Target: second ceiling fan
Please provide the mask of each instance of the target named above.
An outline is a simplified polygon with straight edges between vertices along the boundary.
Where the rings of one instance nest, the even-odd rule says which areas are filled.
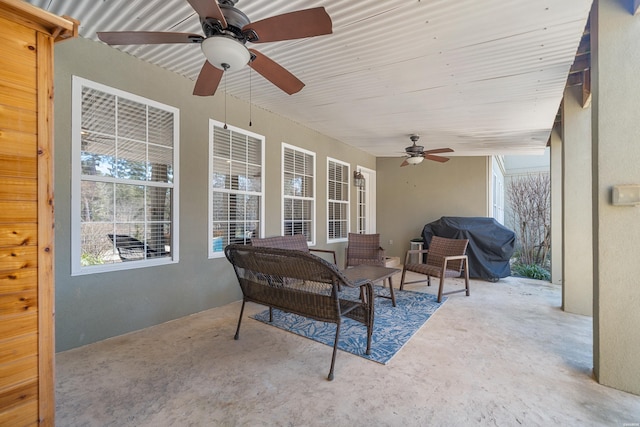
[[[412,142],[412,145],[405,148],[406,158],[400,166],[415,165],[420,163],[425,159],[443,163],[448,161],[450,158],[434,155],[444,153],[453,152],[454,150],[447,148],[424,150],[424,147],[416,144],[420,137],[417,135],[411,135],[410,138]]]
[[[234,6],[238,0],[186,0],[199,16],[204,35],[189,33],[140,31],[97,32],[98,38],[109,45],[199,43],[206,60],[197,78],[193,94],[201,96],[209,96],[215,93],[225,71],[232,71],[248,65],[257,72],[289,95],[296,93],[304,87],[304,83],[283,67],[259,51],[245,47],[246,42],[259,43],[281,41],[332,34],[332,21],[323,7],[312,8],[278,15],[253,22],[242,12]]]

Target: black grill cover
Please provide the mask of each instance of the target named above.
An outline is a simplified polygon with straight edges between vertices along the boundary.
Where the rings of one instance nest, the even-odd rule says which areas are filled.
[[[422,234],[425,249],[428,249],[432,236],[461,239],[469,239],[467,251],[470,277],[495,281],[511,275],[509,260],[513,254],[515,247],[515,233],[497,222],[494,218],[478,217],[441,217],[440,219],[424,226]]]

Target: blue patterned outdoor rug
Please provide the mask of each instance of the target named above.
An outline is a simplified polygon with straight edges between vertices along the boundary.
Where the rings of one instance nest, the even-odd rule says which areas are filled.
[[[366,355],[366,326],[351,319],[343,317],[338,348],[345,351],[382,364],[387,364],[392,358],[422,326],[439,307],[447,301],[444,297],[442,303],[437,303],[435,295],[411,291],[402,291],[396,290],[395,294],[397,307],[393,307],[390,299],[376,297],[374,306],[375,314],[371,351],[370,355]],[[251,317],[262,322],[333,347],[336,325],[332,323],[322,322],[274,309],[273,314],[273,323],[269,322],[269,309]],[[382,289],[376,286],[375,292],[388,294],[388,289]]]

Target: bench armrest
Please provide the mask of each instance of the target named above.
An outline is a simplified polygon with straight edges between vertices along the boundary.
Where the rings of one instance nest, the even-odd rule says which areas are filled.
[[[309,248],[309,251],[312,252],[319,252],[323,253],[332,254],[333,258],[333,263],[337,265],[337,260],[335,251],[331,250],[319,249]]]

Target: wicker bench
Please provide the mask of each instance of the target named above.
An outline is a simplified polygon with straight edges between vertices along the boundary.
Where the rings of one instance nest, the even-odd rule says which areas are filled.
[[[246,301],[258,303],[269,307],[271,322],[273,308],[321,321],[336,323],[336,332],[330,369],[328,379],[333,380],[335,361],[342,317],[348,317],[364,324],[367,331],[367,354],[370,354],[374,317],[373,300],[374,302],[373,285],[370,281],[354,283],[350,281],[331,263],[319,257],[304,251],[244,245],[230,245],[225,248],[225,255],[233,266],[243,293],[243,301],[235,337],[237,341]],[[359,288],[359,292],[352,292],[354,297],[348,298],[346,288]]]

